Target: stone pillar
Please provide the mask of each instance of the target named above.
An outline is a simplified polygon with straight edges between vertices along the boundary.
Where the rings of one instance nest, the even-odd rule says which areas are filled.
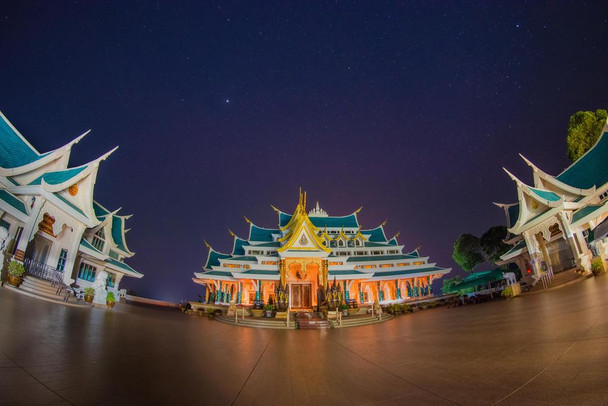
[[[29,243],[35,236],[38,230],[37,226],[40,220],[40,210],[44,207],[45,199],[41,198],[37,198],[33,197],[34,201],[30,213],[28,220],[24,227],[19,243],[16,248],[15,255],[15,259],[22,262],[24,258],[27,247]]]
[[[257,287],[255,295],[255,300],[257,301],[261,300],[261,282],[262,281],[258,280],[254,282],[256,287]]]
[[[538,240],[537,240],[536,236],[527,231],[523,233],[523,234],[530,256],[530,264],[532,271],[534,275],[539,276],[541,271],[540,264],[542,257]]]
[[[80,244],[85,228],[84,224],[78,223],[71,229],[71,236],[72,240],[68,248],[67,256],[63,274],[63,280],[64,284],[69,285],[75,282],[75,279],[72,277]],[[118,281],[116,287],[116,291],[118,291]],[[68,233],[68,230],[64,231]],[[117,282],[118,280],[118,274],[117,276]]]
[[[576,260],[578,268],[584,271],[585,274],[589,274],[591,271],[591,260],[593,255],[591,251],[590,251],[584,238],[581,231],[574,232],[574,237],[577,241],[581,250],[581,254]]]

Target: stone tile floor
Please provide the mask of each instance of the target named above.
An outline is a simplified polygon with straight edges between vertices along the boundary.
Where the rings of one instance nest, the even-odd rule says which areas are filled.
[[[402,316],[385,323],[348,329],[296,331],[241,328],[198,317],[188,317],[174,310],[119,305],[111,311],[67,307],[34,299],[0,288],[0,405],[111,404],[193,404],[288,405],[325,404],[439,405],[448,404],[475,405],[608,405],[608,276],[603,275],[548,293],[452,309],[439,308]]]

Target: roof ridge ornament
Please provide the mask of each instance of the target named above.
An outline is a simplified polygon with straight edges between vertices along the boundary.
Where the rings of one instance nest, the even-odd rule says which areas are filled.
[[[243,216],[244,220],[249,224],[252,224],[251,220],[250,220],[245,216]]]

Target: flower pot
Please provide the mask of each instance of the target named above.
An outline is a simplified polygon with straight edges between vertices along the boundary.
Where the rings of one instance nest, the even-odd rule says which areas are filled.
[[[12,286],[18,287],[21,281],[21,277],[9,274],[8,277],[7,282]]]
[[[106,306],[110,308],[113,308],[115,304],[115,301],[106,301]]]
[[[265,310],[265,317],[268,318],[272,318],[272,312],[271,310],[267,310],[266,312]]]
[[[344,317],[348,316],[349,312],[348,314],[348,310],[342,310],[342,314]]]
[[[94,296],[95,295],[89,295],[85,294],[84,297],[85,302],[88,303],[92,303]]]

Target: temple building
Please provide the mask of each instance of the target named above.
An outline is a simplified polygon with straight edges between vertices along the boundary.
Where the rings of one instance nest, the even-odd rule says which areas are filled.
[[[139,278],[143,276],[123,261],[135,255],[127,246],[125,235],[128,230],[126,224],[129,217],[107,209],[93,199],[99,166],[115,149],[84,165],[69,168],[69,159],[72,147],[82,139],[88,132],[78,137],[66,145],[47,153],[39,153],[0,112],[0,250],[6,260],[11,259],[24,263],[27,275],[66,285],[76,284],[82,288],[97,284],[96,289],[102,293],[109,291],[118,292],[120,281],[125,276]],[[94,300],[105,303],[105,295],[96,296]]]
[[[221,253],[208,246],[209,250],[202,272],[195,273],[194,282],[206,286],[206,302],[229,303],[233,301],[239,304],[250,305],[255,302],[275,300],[275,291],[285,292],[288,298],[289,307],[296,310],[316,307],[329,287],[340,289],[347,301],[355,301],[361,304],[377,301],[385,303],[430,296],[432,281],[450,272],[449,268],[438,267],[419,254],[418,248],[405,254],[396,237],[387,238],[382,224],[372,229],[363,229],[356,216],[360,209],[347,216],[330,216],[317,205],[311,210],[306,212],[306,194],[300,193],[299,201],[292,215],[272,207],[278,213],[278,226],[274,228],[259,227],[246,219],[249,224],[249,236],[245,239],[230,233],[234,237],[232,252]]]
[[[504,210],[510,235],[507,242],[513,245],[512,249],[502,256],[499,265],[512,262],[518,265],[523,274],[538,280],[543,273],[551,270],[556,273],[575,267],[585,273],[591,272],[591,258],[598,256],[604,259],[608,256],[608,245],[606,239],[608,232],[608,151],[608,125],[605,125],[602,134],[594,146],[575,162],[557,176],[549,175],[523,156],[521,157],[533,171],[533,185],[527,185],[505,169],[507,173],[516,184],[517,192],[517,202],[509,204],[495,203]]]

